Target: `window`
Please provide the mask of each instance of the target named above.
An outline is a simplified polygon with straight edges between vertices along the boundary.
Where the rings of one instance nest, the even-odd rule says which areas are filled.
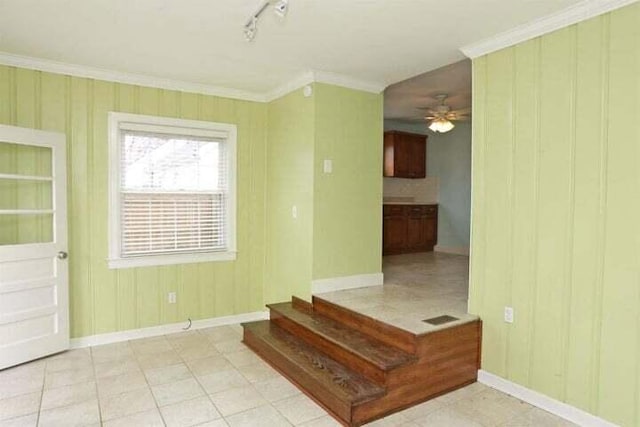
[[[111,112],[109,116],[109,167],[110,173],[109,234],[109,268],[116,268],[235,259],[235,157],[236,125],[118,113]]]

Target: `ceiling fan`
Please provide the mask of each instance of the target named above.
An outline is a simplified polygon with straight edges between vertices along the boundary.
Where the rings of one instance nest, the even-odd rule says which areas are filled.
[[[456,126],[451,122],[455,121],[466,120],[469,118],[470,109],[468,108],[457,110],[452,110],[450,106],[445,104],[445,101],[448,96],[447,94],[442,94],[434,96],[440,103],[433,107],[426,107],[427,114],[424,118],[432,122],[429,125],[429,129],[435,132],[444,133],[451,130]]]

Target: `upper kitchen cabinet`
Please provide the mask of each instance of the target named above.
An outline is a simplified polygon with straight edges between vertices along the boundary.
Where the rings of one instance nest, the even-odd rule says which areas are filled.
[[[426,144],[427,136],[399,131],[388,131],[384,133],[384,177],[411,178],[426,178]]]

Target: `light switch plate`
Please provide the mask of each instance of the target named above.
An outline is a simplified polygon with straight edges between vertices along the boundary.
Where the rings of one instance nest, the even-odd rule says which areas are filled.
[[[506,306],[504,309],[504,321],[508,323],[513,323],[514,321],[514,311],[512,307],[510,307]]]
[[[332,173],[332,160],[328,159],[325,159],[323,165],[323,169],[324,173],[328,173],[326,174]]]
[[[169,292],[168,295],[168,303],[171,304],[175,304],[177,300],[176,292]]]

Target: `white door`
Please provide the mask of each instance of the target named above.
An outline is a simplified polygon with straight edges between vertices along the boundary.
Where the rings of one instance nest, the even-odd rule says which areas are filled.
[[[66,202],[65,139],[64,134],[0,125],[0,369],[18,364],[67,349],[69,345],[67,234],[66,217]]]

